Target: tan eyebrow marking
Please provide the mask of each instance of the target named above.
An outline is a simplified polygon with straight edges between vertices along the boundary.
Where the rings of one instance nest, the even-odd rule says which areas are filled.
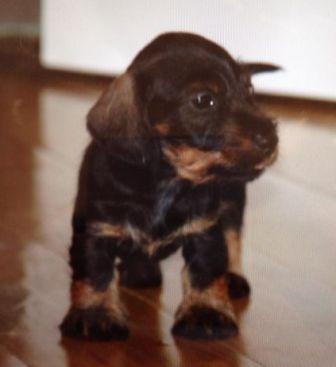
[[[169,124],[162,122],[163,123],[158,123],[154,125],[154,129],[157,130],[160,135],[164,136],[168,135],[170,131],[170,127]]]

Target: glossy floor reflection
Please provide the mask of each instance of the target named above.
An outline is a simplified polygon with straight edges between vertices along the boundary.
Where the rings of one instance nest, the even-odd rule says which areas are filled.
[[[34,77],[6,74],[1,75],[0,98],[0,171],[0,366],[72,367],[99,366],[224,366],[288,366],[334,366],[336,358],[336,268],[334,264],[336,257],[336,184],[336,107],[263,99],[263,103],[270,113],[279,116],[281,153],[277,164],[260,179],[250,186],[244,238],[244,271],[252,283],[253,291],[250,302],[235,305],[240,321],[241,333],[239,337],[225,342],[204,343],[175,340],[170,336],[173,314],[181,298],[180,273],[182,261],[178,253],[163,263],[165,281],[162,291],[138,291],[122,290],[122,296],[131,316],[132,337],[126,342],[106,343],[87,343],[61,339],[57,328],[69,304],[68,292],[70,271],[67,265],[67,250],[70,238],[70,219],[75,191],[78,165],[88,137],[85,130],[85,114],[97,97],[105,83],[57,77]]]

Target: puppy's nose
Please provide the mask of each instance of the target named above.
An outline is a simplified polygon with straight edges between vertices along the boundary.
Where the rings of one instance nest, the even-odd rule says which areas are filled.
[[[268,148],[269,143],[267,138],[261,134],[257,134],[255,137],[255,142],[260,149],[264,150]]]
[[[267,134],[257,133],[254,137],[254,142],[257,148],[264,154],[270,154],[275,150],[278,143],[278,139],[275,133],[271,134]]]
[[[257,148],[264,154],[269,154],[274,150],[277,143],[277,141],[276,137],[270,136],[266,136],[260,133],[255,136],[254,141]]]

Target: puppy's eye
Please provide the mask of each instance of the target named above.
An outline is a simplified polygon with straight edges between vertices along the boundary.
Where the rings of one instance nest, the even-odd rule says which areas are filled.
[[[216,104],[216,100],[213,94],[209,92],[205,91],[197,94],[196,95],[192,100],[192,104],[198,109],[202,109],[203,110],[211,108],[215,106]]]

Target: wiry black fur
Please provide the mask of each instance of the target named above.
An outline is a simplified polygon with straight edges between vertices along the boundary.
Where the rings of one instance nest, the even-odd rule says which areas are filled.
[[[80,173],[79,188],[73,220],[73,241],[70,253],[74,280],[82,279],[90,283],[97,291],[106,289],[112,279],[115,258],[120,257],[121,280],[125,285],[137,287],[155,286],[160,284],[161,276],[157,262],[181,246],[190,274],[192,286],[198,289],[205,289],[216,278],[228,274],[229,260],[223,230],[232,228],[239,232],[243,221],[246,182],[258,176],[262,170],[256,167],[273,153],[277,144],[275,124],[263,115],[254,103],[248,64],[239,64],[221,47],[201,37],[185,33],[169,33],[159,37],[140,52],[123,76],[119,77],[88,114],[88,127],[94,138],[86,151]],[[128,238],[106,238],[90,232],[89,227],[92,222],[128,225],[149,235],[153,240],[165,238],[192,218],[206,218],[220,212],[220,216],[215,224],[203,233],[180,237],[158,249],[150,258],[146,251],[147,242],[137,243]],[[229,164],[211,164],[207,172],[212,178],[199,183],[178,176],[176,168],[162,151],[167,145],[191,147],[206,152],[224,152],[233,161]],[[209,314],[215,329],[214,335],[227,336],[237,333],[234,326],[226,330],[221,329],[221,317],[208,310],[196,310],[202,317],[180,332],[190,337],[202,337],[203,333],[195,329],[195,325],[204,324]],[[210,89],[216,96],[215,108],[207,110],[198,110],[190,103],[195,93]],[[248,283],[228,275],[231,296],[242,296],[249,292]],[[169,129],[168,133],[159,134],[155,128],[157,123],[165,123]],[[251,70],[263,71],[262,67],[256,68],[256,64],[252,64]],[[99,339],[99,333],[94,333],[91,338]],[[264,70],[270,70],[271,66],[266,65]],[[180,326],[176,326],[174,332],[178,332]]]

